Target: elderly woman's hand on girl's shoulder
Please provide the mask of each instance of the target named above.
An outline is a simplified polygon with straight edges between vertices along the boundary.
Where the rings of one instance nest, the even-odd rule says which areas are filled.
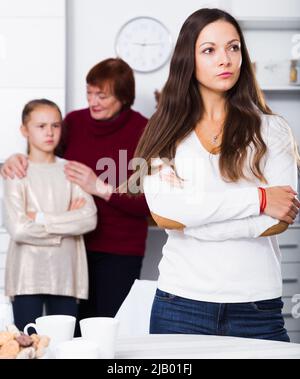
[[[13,179],[16,177],[20,179],[26,177],[27,170],[28,166],[28,158],[26,155],[20,154],[14,154],[6,160],[3,164],[1,168],[1,176],[5,179],[9,179],[7,178]]]
[[[109,200],[113,192],[113,188],[111,185],[107,184],[97,177],[94,171],[89,167],[81,163],[73,161],[69,161],[71,162],[66,163],[64,170],[68,180],[80,186],[82,190],[91,195],[97,196],[107,201]]]

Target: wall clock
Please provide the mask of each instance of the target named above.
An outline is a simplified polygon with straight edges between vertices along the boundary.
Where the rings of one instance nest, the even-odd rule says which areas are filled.
[[[148,72],[152,72],[159,69],[167,63],[171,55],[173,47],[171,34],[165,25],[157,19],[150,17],[138,17],[130,20],[122,26],[116,38],[116,49],[117,55],[129,64],[135,71],[144,73]]]

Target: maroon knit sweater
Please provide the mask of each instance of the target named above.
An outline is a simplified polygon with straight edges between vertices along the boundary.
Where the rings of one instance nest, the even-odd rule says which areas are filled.
[[[116,184],[119,187],[119,165],[127,167],[129,162],[133,157],[135,149],[147,123],[147,119],[140,114],[130,109],[121,112],[119,116],[113,120],[105,121],[98,121],[91,118],[89,108],[69,113],[65,119],[66,130],[64,159],[81,162],[93,169],[98,176],[107,170],[107,166],[100,170],[96,170],[98,160],[105,157],[112,159],[115,163],[117,171]],[[98,224],[96,230],[85,236],[86,248],[90,251],[127,255],[143,256],[145,251],[145,243],[147,235],[147,217],[150,213],[144,196],[132,197],[126,195],[113,194],[110,200],[106,202],[98,197],[94,197],[98,210]],[[119,150],[126,150],[128,162],[123,158],[119,159]],[[121,183],[132,173],[124,168],[126,178],[120,178]]]

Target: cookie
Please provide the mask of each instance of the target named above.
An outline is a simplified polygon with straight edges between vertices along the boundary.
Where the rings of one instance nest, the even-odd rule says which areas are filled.
[[[22,349],[17,356],[16,359],[34,359],[36,356],[36,352],[34,348],[33,347],[29,347],[29,348]]]
[[[13,334],[9,332],[0,332],[0,347],[4,345],[10,341],[14,339],[14,334]]]
[[[37,345],[36,356],[37,358],[41,358],[45,353],[46,348],[49,346],[50,338],[46,336],[40,336],[40,340],[38,346]]]
[[[14,340],[10,340],[10,341],[3,345],[2,346],[0,350],[0,357],[2,358],[11,359],[15,359],[19,353],[20,352],[20,348],[18,342]]]

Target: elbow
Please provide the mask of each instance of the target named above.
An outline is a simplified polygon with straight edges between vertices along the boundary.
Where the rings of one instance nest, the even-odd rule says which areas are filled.
[[[163,218],[151,212],[151,215],[154,221],[159,228],[164,229],[166,228],[166,223],[163,222]]]
[[[97,215],[95,215],[92,219],[90,225],[90,231],[92,231],[96,229],[98,221]]]
[[[85,234],[92,231],[96,229],[98,221],[97,214],[94,214],[94,215],[86,219],[86,222],[84,226],[83,227],[83,233],[81,234]]]
[[[261,237],[268,237],[278,235],[283,233],[288,230],[289,226],[288,224],[282,221],[281,220],[278,224],[270,228],[261,235]]]
[[[186,226],[176,221],[164,218],[153,213],[151,213],[152,217],[159,228],[171,230],[183,230],[185,227]]]
[[[289,227],[289,224],[285,222],[281,221],[277,226],[277,233],[275,234],[281,234],[287,231]]]
[[[11,238],[14,242],[19,243],[23,243],[25,239],[25,237],[23,229],[19,227],[15,227],[17,228],[9,228],[8,230]]]

